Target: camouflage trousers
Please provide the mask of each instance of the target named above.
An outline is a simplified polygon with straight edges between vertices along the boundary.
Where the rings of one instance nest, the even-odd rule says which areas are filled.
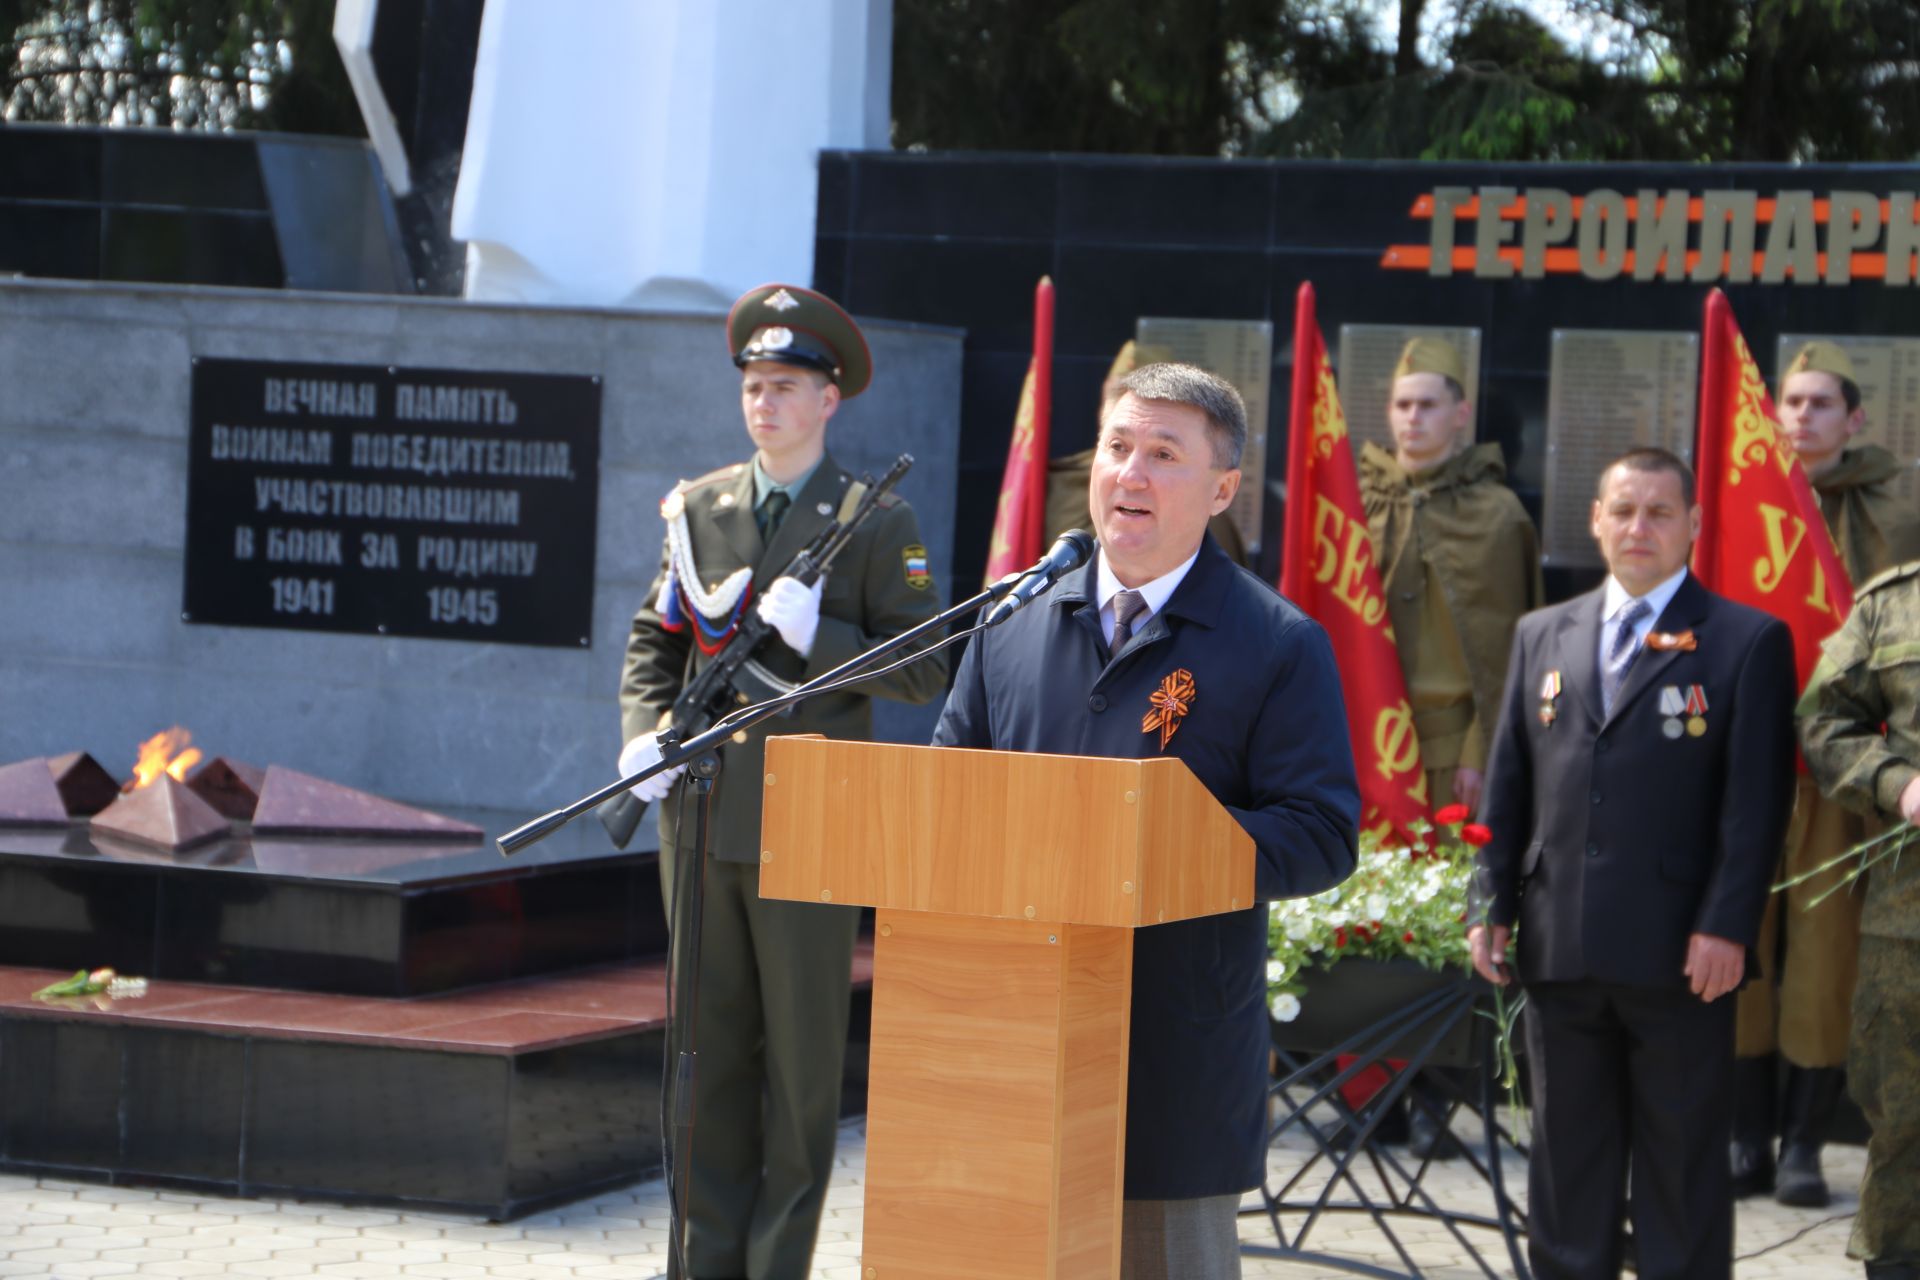
[[[1763,1057],[1777,1050],[1788,1063],[1803,1068],[1839,1067],[1846,1061],[1851,1023],[1849,1011],[1854,989],[1861,906],[1859,892],[1838,892],[1809,910],[1809,904],[1840,877],[1838,871],[1769,896],[1756,947],[1760,969],[1759,979],[1743,986],[1736,1003],[1736,1056]],[[1798,778],[1795,806],[1775,884],[1819,866],[1869,837],[1878,828],[1821,795],[1811,777]]]
[[[1920,1263],[1920,941],[1868,935],[1861,938],[1852,1041],[1848,1061],[1849,1089],[1871,1126],[1866,1171],[1848,1253],[1863,1260]]]

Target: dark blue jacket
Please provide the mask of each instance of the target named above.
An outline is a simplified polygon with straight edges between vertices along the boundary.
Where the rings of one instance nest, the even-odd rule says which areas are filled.
[[[1263,1180],[1268,1043],[1265,982],[1267,899],[1315,894],[1344,880],[1355,866],[1358,794],[1337,670],[1323,629],[1260,580],[1233,564],[1209,536],[1191,570],[1164,606],[1110,662],[1101,634],[1093,561],[1003,625],[972,640],[934,736],[935,745],[1126,758],[1160,755],[1160,733],[1141,731],[1151,693],[1176,669],[1190,671],[1196,688],[1190,710],[1167,745],[1255,840],[1257,907],[1136,930],[1128,1090],[1125,1196],[1134,1199],[1177,1199],[1238,1193]]]

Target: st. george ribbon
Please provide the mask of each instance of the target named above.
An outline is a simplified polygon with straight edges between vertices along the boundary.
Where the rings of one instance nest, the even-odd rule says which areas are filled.
[[[1061,576],[1085,564],[1092,554],[1095,544],[1093,537],[1085,531],[1074,529],[1061,535],[1043,559],[1024,574],[1010,592],[986,613],[982,625],[989,628],[998,625],[1053,586]]]

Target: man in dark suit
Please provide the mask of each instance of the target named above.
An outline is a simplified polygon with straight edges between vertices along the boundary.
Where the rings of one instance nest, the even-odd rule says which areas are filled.
[[[1634,449],[1604,471],[1591,525],[1611,574],[1600,590],[1524,617],[1518,628],[1480,817],[1494,837],[1478,854],[1471,942],[1476,969],[1496,984],[1510,981],[1504,955],[1516,925],[1535,1122],[1529,1181],[1530,1258],[1540,1280],[1609,1280],[1620,1273],[1629,1166],[1632,1179],[1631,1218],[1640,1277],[1730,1277],[1732,1216],[1726,1148],[1731,1135],[1732,1000],[1748,966],[1792,799],[1794,668],[1790,634],[1779,620],[1708,593],[1685,570],[1699,518],[1690,468],[1665,450]]]
[[[972,641],[936,731],[936,745],[1128,758],[1178,756],[1253,838],[1257,853],[1255,904],[1226,914],[1135,931],[1121,1253],[1122,1280],[1225,1280],[1239,1275],[1236,1216],[1240,1194],[1263,1180],[1268,1032],[1265,1000],[1266,900],[1317,893],[1346,879],[1355,863],[1359,799],[1336,667],[1323,629],[1230,559],[1205,531],[1235,495],[1246,432],[1244,405],[1230,384],[1189,365],[1156,364],[1132,372],[1105,409],[1089,487],[1099,555],[1006,623]]]

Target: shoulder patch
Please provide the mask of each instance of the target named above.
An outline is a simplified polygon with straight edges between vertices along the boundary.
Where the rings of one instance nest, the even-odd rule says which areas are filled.
[[[1920,574],[1920,560],[1905,563],[1886,570],[1868,580],[1856,589],[1855,596],[1867,594],[1882,587]]]
[[[926,548],[919,544],[909,544],[902,548],[902,555],[904,578],[907,586],[916,590],[928,590],[932,583]]]

